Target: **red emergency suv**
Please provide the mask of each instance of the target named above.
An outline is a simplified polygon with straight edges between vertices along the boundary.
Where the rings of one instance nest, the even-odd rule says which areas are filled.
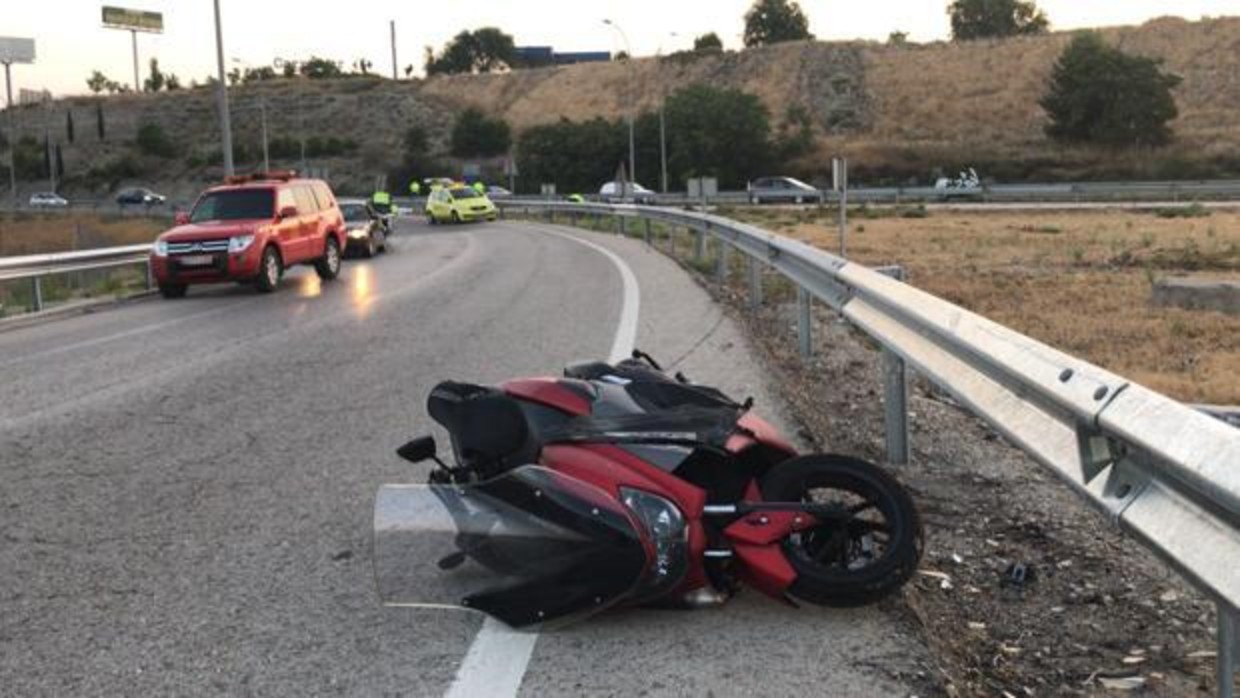
[[[189,284],[228,282],[252,283],[261,292],[272,292],[278,285],[285,269],[295,264],[313,264],[321,279],[330,280],[337,276],[346,242],[346,228],[337,201],[327,184],[321,180],[298,178],[291,172],[274,172],[228,178],[226,184],[209,189],[200,196],[189,214],[178,214],[176,227],[160,235],[152,248],[151,270],[164,298],[183,297]]]

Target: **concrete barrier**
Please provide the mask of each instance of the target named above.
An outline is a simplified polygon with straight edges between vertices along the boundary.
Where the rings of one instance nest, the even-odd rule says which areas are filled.
[[[1211,310],[1233,315],[1240,315],[1240,281],[1234,281],[1213,279],[1169,278],[1157,282],[1154,286],[1151,299],[1152,304],[1158,306],[1172,306],[1195,310]]]

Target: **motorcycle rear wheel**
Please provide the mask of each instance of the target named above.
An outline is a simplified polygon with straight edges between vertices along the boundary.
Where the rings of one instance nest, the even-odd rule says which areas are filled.
[[[848,607],[869,604],[899,589],[915,572],[922,553],[922,529],[913,500],[902,485],[878,466],[859,459],[838,455],[809,455],[783,461],[772,468],[761,482],[762,497],[769,502],[809,502],[834,508],[837,514],[811,529],[790,535],[783,543],[784,553],[798,575],[788,593],[808,603],[836,607]]]

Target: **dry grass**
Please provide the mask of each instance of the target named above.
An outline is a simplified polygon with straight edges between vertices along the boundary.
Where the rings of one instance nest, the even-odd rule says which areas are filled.
[[[0,215],[0,256],[44,253],[151,242],[158,234],[170,226],[166,219],[139,216],[77,213],[57,214],[41,214],[19,213]]]
[[[900,263],[907,268],[914,285],[1152,388],[1185,401],[1240,405],[1240,317],[1149,306],[1152,282],[1161,277],[1188,273],[1240,277],[1240,213],[1215,211],[1211,216],[1169,220],[1149,213],[1111,211],[990,213],[932,213],[922,220],[893,217],[865,219],[859,210],[851,216],[849,256],[866,264]],[[837,248],[837,232],[832,215],[749,209],[729,213],[833,251]]]

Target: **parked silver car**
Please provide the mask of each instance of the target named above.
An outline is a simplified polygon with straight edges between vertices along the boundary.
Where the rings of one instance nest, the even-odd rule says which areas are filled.
[[[68,201],[54,192],[36,192],[29,197],[28,205],[32,208],[66,208],[68,205]]]
[[[757,205],[766,202],[813,203],[822,203],[825,199],[824,192],[794,178],[780,176],[759,178],[750,182],[747,187],[749,203]]]

